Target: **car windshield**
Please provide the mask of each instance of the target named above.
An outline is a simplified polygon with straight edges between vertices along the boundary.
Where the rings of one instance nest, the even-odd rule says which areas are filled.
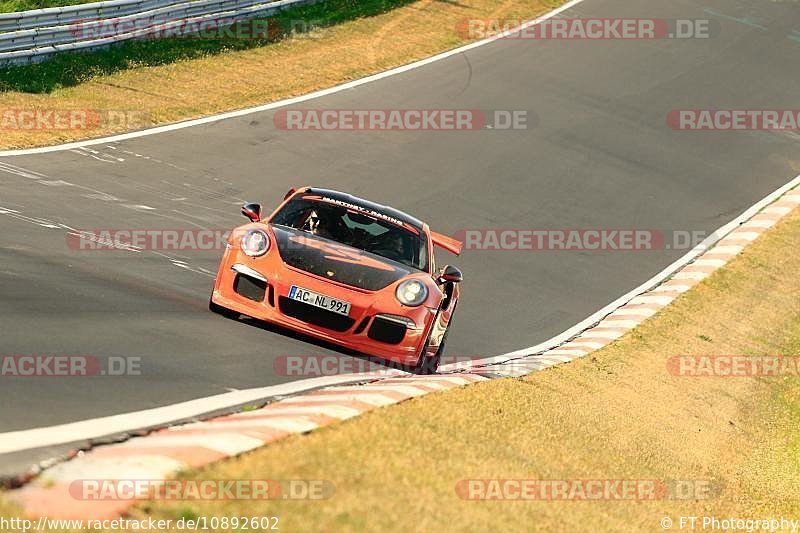
[[[292,198],[272,219],[270,223],[305,231],[314,235],[369,252],[414,268],[427,272],[428,264],[427,241],[423,233],[402,226],[400,221],[390,222],[390,217],[371,212],[366,209],[350,208],[315,197]]]

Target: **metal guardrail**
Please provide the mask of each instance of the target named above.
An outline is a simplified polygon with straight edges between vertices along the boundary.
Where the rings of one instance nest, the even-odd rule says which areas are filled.
[[[70,24],[82,20],[115,17],[139,12],[168,5],[180,3],[184,0],[110,0],[108,1],[80,4],[71,6],[59,7],[8,13],[0,13],[0,32],[12,31]]]
[[[270,15],[295,6],[315,3],[320,0],[113,0],[109,1],[12,13],[0,13],[0,67],[43,61],[60,52],[93,50],[136,39],[150,39],[160,36],[179,35],[188,28],[199,26],[212,27],[216,24],[223,26],[260,16]]]

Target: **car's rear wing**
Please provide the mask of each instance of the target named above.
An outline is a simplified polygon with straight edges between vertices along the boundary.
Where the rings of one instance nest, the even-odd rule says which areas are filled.
[[[463,242],[451,237],[436,232],[430,231],[433,244],[442,248],[456,255],[460,255],[463,247]]]

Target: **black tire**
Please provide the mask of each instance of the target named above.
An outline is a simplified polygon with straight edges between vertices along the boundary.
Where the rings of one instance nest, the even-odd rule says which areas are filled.
[[[453,319],[455,315],[455,305],[451,313],[451,317],[446,330],[443,336],[440,344],[435,355],[431,357],[426,357],[427,347],[430,341],[430,333],[426,342],[420,355],[419,359],[412,369],[412,373],[422,375],[431,375],[437,373],[444,353],[447,337],[451,329]]]
[[[419,360],[416,365],[412,368],[411,373],[419,375],[432,375],[437,373],[441,359],[441,354],[442,352],[441,347],[433,357],[426,357],[424,354],[420,356]]]
[[[209,303],[209,310],[214,313],[230,319],[237,319],[240,317],[240,313],[229,309],[219,305],[215,303],[210,298]]]

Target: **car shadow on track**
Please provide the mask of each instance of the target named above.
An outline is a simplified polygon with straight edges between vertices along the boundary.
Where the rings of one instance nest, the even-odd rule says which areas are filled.
[[[412,367],[359,352],[295,331],[291,329],[255,318],[242,313],[238,318],[226,317],[221,318],[232,320],[289,338],[352,358],[356,360],[348,363],[344,361],[340,364],[331,366],[328,360],[324,364],[321,360],[331,355],[308,353],[294,356],[305,360],[306,364],[300,362],[297,366],[320,370],[318,374],[310,374],[304,377],[317,377],[348,373],[385,372],[393,370],[412,373]],[[288,354],[283,357],[290,357]]]

